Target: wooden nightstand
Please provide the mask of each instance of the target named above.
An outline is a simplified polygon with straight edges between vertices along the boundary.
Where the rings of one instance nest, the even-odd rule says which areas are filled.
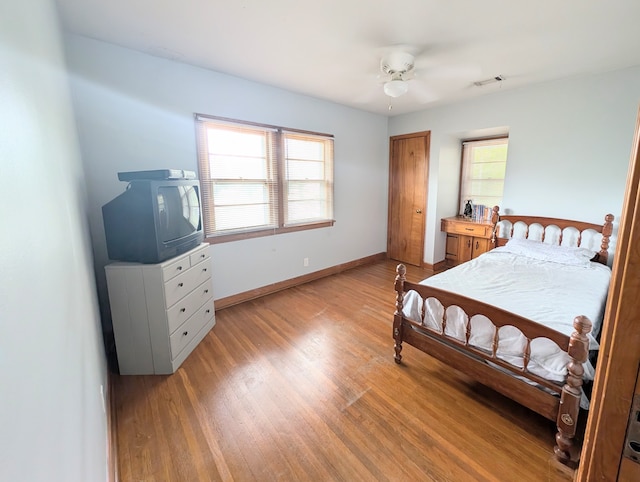
[[[446,247],[446,261],[448,266],[453,266],[470,260],[491,249],[493,245],[491,240],[494,227],[493,223],[471,221],[471,220],[461,217],[450,217],[441,220],[441,231],[447,232]]]

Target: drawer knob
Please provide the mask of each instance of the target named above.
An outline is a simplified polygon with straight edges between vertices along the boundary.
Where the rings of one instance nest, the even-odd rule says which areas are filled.
[[[180,282],[178,285],[178,287],[183,287],[184,283]]]
[[[207,268],[203,268],[203,272],[206,272],[207,270]]]
[[[207,309],[206,312],[207,314],[210,313],[210,309]]]
[[[183,336],[187,336],[188,335],[188,331],[184,331],[183,334]]]
[[[182,269],[182,266],[178,266],[177,269],[179,271],[183,270]]]
[[[201,258],[205,258],[207,256],[205,254],[201,254]]]
[[[466,231],[473,231],[473,228],[465,228]]]
[[[186,308],[182,308],[181,307],[180,312],[184,313],[186,310]]]
[[[209,290],[207,289],[205,289],[204,292],[206,294],[208,294]]]

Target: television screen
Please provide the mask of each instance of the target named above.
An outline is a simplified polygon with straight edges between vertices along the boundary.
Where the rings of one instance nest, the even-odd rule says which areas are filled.
[[[172,241],[176,239],[182,238],[198,230],[200,225],[199,197],[197,190],[197,186],[159,186],[157,192],[157,203],[159,230],[159,236],[162,242]]]

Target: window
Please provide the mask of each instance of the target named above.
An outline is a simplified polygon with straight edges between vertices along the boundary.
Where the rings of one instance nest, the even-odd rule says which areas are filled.
[[[496,205],[500,206],[502,202],[507,157],[508,137],[464,141],[462,149],[462,164],[459,214],[463,213],[466,203],[470,199],[473,206],[485,206],[490,209],[485,210],[487,216],[492,207]]]
[[[333,225],[333,136],[198,115],[196,115],[199,166],[205,234],[215,242],[267,235]]]

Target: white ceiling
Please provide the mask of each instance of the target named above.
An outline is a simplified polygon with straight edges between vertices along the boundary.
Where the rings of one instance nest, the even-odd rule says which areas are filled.
[[[571,76],[602,72],[640,65],[640,0],[540,0],[534,1],[496,0],[114,0],[57,0],[64,30],[70,32],[319,98],[385,115],[397,115],[492,92]],[[400,44],[407,46],[417,55],[416,78],[410,81],[409,93],[393,100],[383,94],[379,65],[384,49]],[[504,81],[478,87],[473,82],[504,75]],[[432,93],[439,98],[435,101],[425,101]]]

